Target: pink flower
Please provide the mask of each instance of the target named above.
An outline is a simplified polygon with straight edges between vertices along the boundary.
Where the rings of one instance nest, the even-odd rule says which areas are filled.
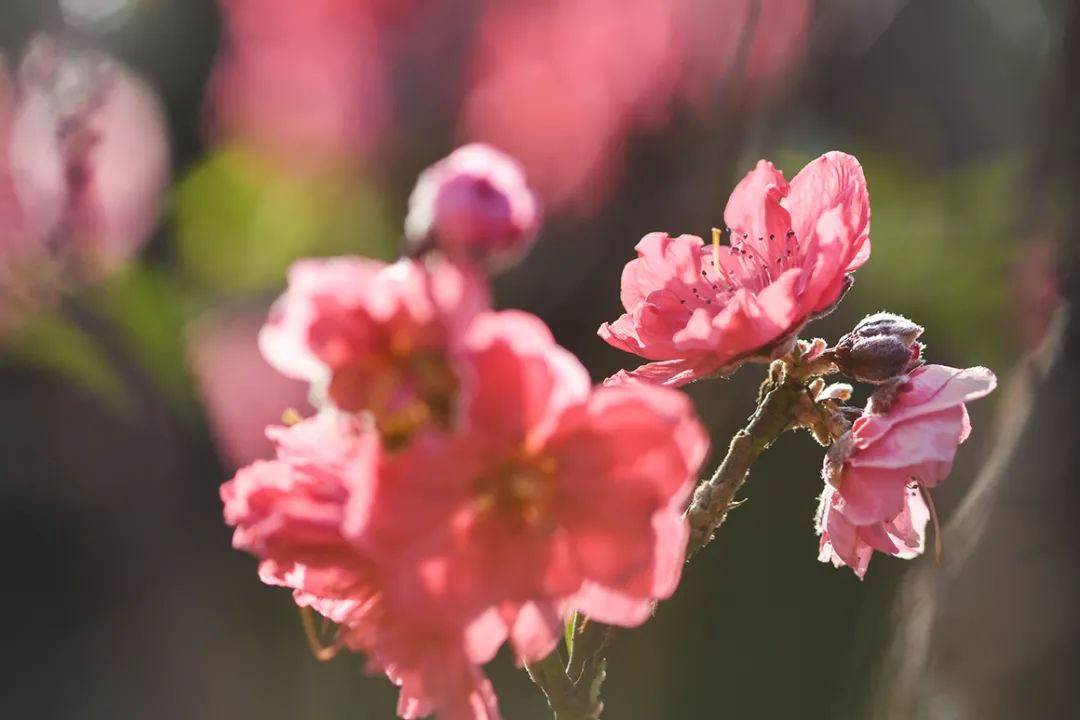
[[[94,51],[74,48],[42,35],[31,43],[20,67],[18,105],[12,127],[11,172],[21,204],[34,230],[42,238],[60,237],[79,259],[95,269],[113,270],[140,249],[156,226],[169,173],[169,151],[162,108],[151,88],[113,59]]]
[[[720,101],[724,112],[747,112],[763,93],[752,92],[786,70],[805,50],[812,10],[809,0],[635,0],[629,3],[618,0],[547,0],[492,4],[480,23],[469,86],[462,110],[462,133],[465,138],[492,142],[520,159],[548,206],[588,211],[607,198],[622,176],[633,135],[667,124],[675,108],[716,109]]]
[[[637,246],[638,258],[628,263],[623,273],[621,297],[626,312],[613,323],[602,325],[598,334],[611,345],[654,361],[628,373],[634,378],[675,387],[714,374],[726,374],[745,361],[785,352],[805,322],[833,308],[851,282],[849,275],[869,258],[869,203],[862,169],[855,157],[833,151],[808,164],[789,184],[770,162],[762,161],[737,185],[723,214],[731,232],[731,246],[707,245],[697,236],[685,235],[674,238],[658,232],[646,236]]]
[[[225,28],[225,42],[213,76],[210,97],[215,132],[226,140],[242,142],[297,168],[356,159],[375,145],[385,123],[388,103],[376,3],[357,0],[308,0],[299,4],[288,0],[220,0]]]
[[[830,452],[823,471],[827,484],[820,511],[819,529],[822,533],[822,558],[849,565],[861,576],[869,559],[870,548],[904,557],[920,554],[927,510],[917,491],[936,487],[949,473],[958,446],[968,438],[971,429],[965,403],[983,397],[997,387],[994,373],[982,367],[958,369],[932,364],[915,370],[898,390],[880,389],[867,405],[867,410],[853,425],[849,436],[840,439]]]
[[[899,514],[889,520],[865,525],[854,525],[843,513],[844,501],[840,493],[827,483],[820,499],[816,528],[820,534],[819,561],[832,562],[834,566],[848,565],[861,580],[864,576],[874,550],[903,559],[910,559],[922,554],[925,544],[925,527],[931,515],[916,483],[910,482],[905,486],[902,509]]]
[[[277,448],[277,459],[257,462],[242,469],[221,490],[227,523],[236,527],[233,542],[235,547],[249,551],[283,569],[297,562],[309,568],[333,568],[340,586],[363,585],[371,565],[348,546],[341,533],[344,509],[353,493],[366,491],[371,487],[379,462],[378,438],[347,416],[324,413],[291,427],[272,427],[267,432]],[[318,594],[329,596],[323,587]]]
[[[679,38],[677,3],[666,0],[639,0],[630,4],[616,0],[595,0],[585,3],[566,0],[545,2],[501,3],[492,6],[480,25],[473,64],[475,71],[463,108],[463,136],[490,142],[520,158],[547,204],[588,208],[604,198],[621,169],[629,131],[647,118],[664,117],[677,78]]]
[[[493,690],[477,664],[491,659],[506,636],[506,627],[494,613],[483,614],[466,625],[440,622],[440,618],[402,613],[404,606],[385,590],[386,569],[349,542],[342,532],[349,505],[371,491],[378,479],[379,441],[375,434],[361,428],[354,418],[327,412],[289,428],[274,428],[269,431],[277,447],[277,460],[255,462],[222,487],[226,522],[236,526],[233,545],[261,557],[260,576],[266,583],[292,588],[298,605],[308,606],[340,625],[338,644],[370,654],[369,671],[384,672],[401,687],[400,715],[412,719],[435,712],[450,720],[498,720]]]
[[[539,202],[527,185],[522,168],[513,158],[485,144],[473,143],[460,148],[422,173],[409,201],[409,211],[405,224],[407,238],[416,251],[434,247],[453,260],[475,261],[492,268],[504,268],[521,257],[534,240],[540,218]]]
[[[490,660],[506,638],[506,626],[495,611],[487,611],[466,628],[442,624],[425,617],[404,617],[394,612],[384,598],[377,598],[356,622],[346,617],[342,640],[348,648],[369,653],[368,672],[384,672],[400,689],[398,714],[405,719],[424,717],[436,712],[441,720],[500,720],[495,691],[477,663]]]
[[[533,661],[550,650],[559,636],[565,609],[575,606],[598,620],[627,625],[642,623],[652,600],[669,596],[679,579],[688,531],[680,514],[707,447],[706,436],[684,395],[651,386],[591,389],[586,371],[572,355],[555,344],[545,325],[535,317],[512,311],[478,316],[466,337],[472,374],[484,381],[470,384],[460,433],[426,433],[388,461],[387,474],[367,506],[357,505],[350,518],[357,540],[374,553],[406,558],[397,564],[398,595],[416,602],[416,612],[474,615],[479,609],[495,606],[506,622],[518,657]]]
[[[259,339],[266,360],[286,376],[326,385],[325,392],[337,408],[350,412],[371,411],[383,433],[394,440],[404,439],[429,419],[446,426],[452,419],[459,381],[457,363],[462,335],[471,318],[488,303],[486,286],[471,273],[446,262],[429,265],[408,259],[391,264],[359,258],[340,258],[328,260],[301,260],[289,271],[289,288],[275,305]]]

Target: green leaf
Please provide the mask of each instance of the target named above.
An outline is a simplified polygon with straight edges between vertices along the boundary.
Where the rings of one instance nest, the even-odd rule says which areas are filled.
[[[131,398],[107,355],[96,339],[69,319],[59,315],[50,314],[27,317],[7,348],[7,358],[9,362],[50,371],[99,398],[115,409],[121,411],[131,410]]]

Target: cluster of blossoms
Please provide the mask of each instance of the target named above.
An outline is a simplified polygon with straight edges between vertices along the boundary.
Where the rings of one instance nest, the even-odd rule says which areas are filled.
[[[676,387],[708,376],[728,376],[744,363],[788,356],[787,365],[817,400],[810,416],[824,412],[828,419],[803,421],[823,444],[831,444],[822,475],[826,481],[818,515],[821,560],[849,566],[862,578],[873,550],[907,558],[922,554],[929,511],[922,494],[946,478],[957,448],[971,432],[964,403],[990,393],[997,383],[992,372],[980,366],[963,370],[923,363],[920,326],[900,316],[882,312],[868,317],[830,349],[822,340],[800,347],[796,337],[809,320],[831,312],[851,285],[854,272],[870,258],[869,200],[862,168],[853,156],[833,151],[809,163],[789,183],[772,164],[762,160],[736,187],[723,213],[732,243],[720,245],[721,231],[715,231],[711,247],[697,236],[650,233],[637,246],[638,257],[623,272],[621,294],[626,313],[598,331],[609,344],[652,361],[630,372],[623,371],[606,381],[611,386],[647,382]],[[863,411],[841,406],[851,393],[850,385],[825,386],[822,377],[838,371],[877,388]]]
[[[641,241],[622,278],[623,317],[600,328],[601,338],[653,362],[592,387],[584,366],[556,343],[542,320],[520,311],[493,311],[482,269],[501,268],[527,250],[538,225],[539,208],[515,161],[485,145],[462,148],[424,173],[412,197],[406,227],[409,256],[391,264],[359,258],[299,261],[258,339],[264,357],[284,375],[309,383],[318,414],[268,431],[277,456],[245,467],[221,489],[227,522],[236,527],[233,545],[259,555],[262,581],[291,588],[297,603],[338,624],[334,645],[367,653],[370,670],[385,672],[401,689],[399,713],[408,719],[436,712],[445,718],[497,718],[494,694],[480,667],[507,641],[522,664],[539,663],[555,650],[569,617],[588,616],[590,624],[639,625],[676,587],[686,555],[710,539],[759,450],[787,428],[808,427],[827,446],[819,520],[820,559],[849,566],[861,577],[874,550],[902,557],[921,554],[929,512],[922,494],[942,480],[970,428],[963,403],[989,393],[996,382],[988,369],[923,365],[922,327],[894,314],[871,315],[834,346],[796,338],[806,323],[835,307],[870,254],[868,197],[862,169],[852,156],[832,152],[807,165],[790,183],[764,160],[737,186],[724,213],[732,244],[652,233]],[[671,386],[729,373],[749,361],[772,362],[755,420],[737,437],[715,476],[690,493],[707,450],[707,437],[686,396]],[[823,380],[837,371],[875,388],[864,410],[847,406],[852,386]],[[600,707],[591,695],[584,717],[596,717]]]
[[[653,601],[671,595],[680,576],[688,536],[682,511],[707,448],[706,435],[685,395],[660,387],[592,388],[586,370],[572,354],[558,346],[542,320],[520,311],[491,311],[486,284],[472,260],[498,260],[508,244],[517,248],[535,231],[536,204],[509,160],[486,146],[466,147],[426,174],[409,213],[432,222],[413,222],[415,246],[442,250],[390,264],[359,258],[299,261],[290,271],[289,285],[259,337],[263,354],[281,373],[309,381],[322,409],[313,417],[270,431],[278,457],[245,467],[222,490],[227,521],[237,527],[233,543],[260,556],[263,581],[293,588],[296,600],[339,624],[337,644],[368,653],[372,669],[385,671],[401,688],[400,715],[417,718],[435,711],[448,718],[497,718],[493,693],[479,669],[507,639],[522,663],[542,659],[562,636],[566,613],[577,610],[603,622],[637,626],[649,616]],[[461,254],[462,203],[474,203],[483,220],[471,225],[491,254],[478,257],[476,242]]]

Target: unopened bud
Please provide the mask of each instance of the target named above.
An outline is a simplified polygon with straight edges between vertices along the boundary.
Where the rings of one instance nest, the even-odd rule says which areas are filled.
[[[898,315],[882,312],[865,317],[851,332],[840,339],[833,351],[833,358],[840,371],[862,382],[879,384],[901,375],[918,365],[921,361],[922,344],[916,341],[923,331],[922,327]]]
[[[509,156],[485,144],[473,143],[460,148],[422,173],[410,198],[405,227],[410,253],[416,254],[435,249],[452,259],[476,262],[490,269],[503,269],[520,259],[535,238],[541,215],[539,200],[526,184],[524,173],[518,162]]]

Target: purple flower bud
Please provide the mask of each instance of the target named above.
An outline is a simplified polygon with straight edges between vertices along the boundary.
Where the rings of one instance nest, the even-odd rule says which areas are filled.
[[[513,158],[485,144],[475,143],[460,148],[422,173],[410,198],[405,226],[407,241],[413,255],[436,249],[452,259],[476,262],[490,269],[503,269],[518,260],[533,242],[540,220],[540,204],[534,193],[527,187],[522,167]]]
[[[899,315],[881,312],[866,317],[848,334],[841,338],[832,352],[834,360],[840,371],[862,382],[879,384],[902,375],[921,363],[922,344],[916,341],[923,331],[922,327]]]

